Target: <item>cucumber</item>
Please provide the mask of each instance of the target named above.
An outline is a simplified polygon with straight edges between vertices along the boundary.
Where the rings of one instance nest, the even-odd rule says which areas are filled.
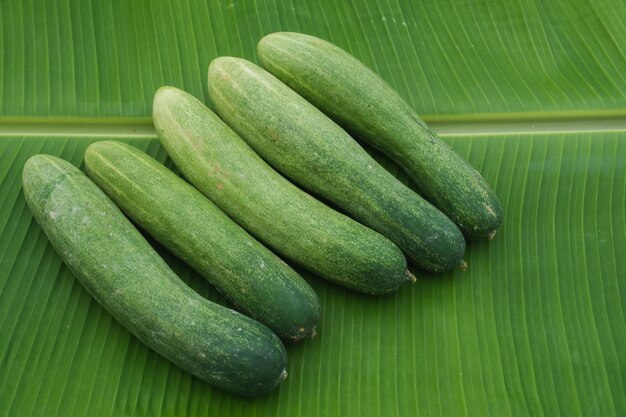
[[[47,155],[35,155],[26,162],[23,171],[23,187],[26,200],[34,216],[65,263],[91,295],[123,325],[146,345],[188,372],[220,388],[244,396],[253,396],[265,393],[277,386],[286,376],[286,353],[281,341],[268,328],[241,314],[204,299],[181,281],[130,222],[99,188],[77,168],[62,159]]]
[[[411,276],[406,267],[406,260],[399,249],[388,239],[324,205],[296,187],[269,166],[215,114],[191,95],[172,87],[162,87],[156,93],[153,105],[153,120],[162,145],[187,179],[228,215],[245,229],[276,252],[320,276],[337,284],[366,293],[380,294],[394,291]]]
[[[246,60],[228,57],[216,58],[210,65],[208,75],[209,95],[219,115],[262,157],[282,173],[306,189],[332,202],[359,221],[386,236],[398,245],[411,260],[421,268],[435,272],[445,271],[464,264],[462,258],[465,248],[464,236],[450,219],[402,183],[381,166],[354,140],[341,128],[312,105],[268,72]]]
[[[315,326],[319,317],[319,302],[312,288],[290,267],[241,228],[203,195],[164,166],[136,148],[121,142],[102,141],[93,143],[87,148],[84,159],[89,177],[136,223],[172,252],[191,266],[211,283],[241,311],[269,327],[281,338],[291,341],[297,341],[315,332]]]
[[[258,45],[258,55],[262,66],[345,128],[370,145],[378,149],[401,166],[417,186],[421,194],[453,220],[468,239],[492,238],[501,222],[502,208],[497,196],[481,175],[465,160],[437,137],[402,98],[379,76],[354,57],[338,47],[321,39],[303,34],[282,32],[271,34],[263,38]]]

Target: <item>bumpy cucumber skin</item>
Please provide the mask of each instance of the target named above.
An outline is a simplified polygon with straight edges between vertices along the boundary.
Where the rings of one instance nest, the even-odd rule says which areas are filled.
[[[121,323],[144,343],[186,371],[218,387],[243,396],[253,396],[267,393],[285,378],[286,353],[281,341],[266,327],[241,314],[204,299],[181,281],[130,222],[99,188],[77,168],[65,161],[49,155],[35,155],[26,162],[23,172],[23,184],[25,197],[34,216],[63,260],[93,297]]]
[[[456,223],[468,239],[491,238],[500,224],[502,216],[501,203],[488,183],[471,165],[447,145],[439,140],[436,134],[426,126],[413,109],[379,76],[354,57],[333,44],[315,37],[298,33],[280,32],[265,36],[258,44],[258,55],[262,66],[348,130],[384,153],[402,167],[415,183],[422,194]]]
[[[84,159],[89,177],[132,219],[167,248],[190,265],[216,287],[244,313],[266,325],[282,338],[291,341],[297,341],[315,332],[315,326],[319,318],[320,308],[318,299],[312,288],[290,267],[246,232],[203,195],[164,166],[136,148],[121,142],[103,141],[93,143],[87,148]]]
[[[243,59],[223,57],[214,60],[210,65],[208,79],[210,97],[221,117],[265,159],[278,170],[305,188],[331,201],[348,212],[351,216],[394,241],[412,261],[422,268],[434,272],[449,270],[461,264],[465,246],[463,235],[454,223],[433,206],[402,183],[376,162],[367,152],[338,125],[279,80],[263,69]]]
[[[241,226],[278,253],[322,277],[342,286],[370,294],[382,294],[392,292],[411,277],[406,268],[406,260],[400,250],[388,239],[328,207],[293,185],[268,165],[214,113],[191,95],[172,87],[162,87],[156,93],[153,105],[153,120],[162,145],[187,179]]]

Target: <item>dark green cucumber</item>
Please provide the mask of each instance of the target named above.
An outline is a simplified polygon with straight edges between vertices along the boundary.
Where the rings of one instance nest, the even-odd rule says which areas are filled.
[[[384,153],[402,167],[415,183],[422,194],[457,224],[468,239],[493,237],[501,221],[502,213],[501,204],[492,189],[478,172],[465,160],[437,137],[402,98],[379,76],[354,57],[331,43],[305,34],[281,32],[267,35],[258,43],[258,54],[262,66],[344,127]]]
[[[164,166],[136,148],[120,142],[103,141],[90,144],[85,154],[85,163],[89,177],[132,219],[167,248],[190,265],[210,282],[241,311],[266,325],[282,338],[292,341],[297,341],[314,332],[319,316],[319,302],[312,288],[290,267],[246,232],[203,195]]]
[[[35,155],[26,162],[23,172],[23,187],[26,200],[34,216],[63,260],[91,295],[123,325],[149,347],[190,373],[223,389],[245,396],[261,395],[274,388],[285,378],[286,353],[281,341],[268,328],[241,314],[204,299],[180,280],[116,206],[88,177],[68,162],[49,155]]]
[[[170,87],[162,87],[156,93],[153,105],[153,118],[158,135],[165,149],[186,178],[227,214],[252,234],[280,254],[322,277],[343,286],[367,293],[376,294],[392,292],[411,277],[406,268],[406,261],[400,250],[388,239],[324,205],[289,182],[268,165],[216,115],[199,101],[183,91]]]
[[[211,63],[208,76],[210,97],[221,117],[260,155],[278,170],[308,190],[322,196],[343,209],[356,219],[394,241],[414,263],[424,269],[437,272],[447,270],[463,264],[462,258],[465,248],[463,235],[452,221],[383,168],[354,140],[341,128],[311,104],[265,70],[243,59],[223,57],[216,59]]]

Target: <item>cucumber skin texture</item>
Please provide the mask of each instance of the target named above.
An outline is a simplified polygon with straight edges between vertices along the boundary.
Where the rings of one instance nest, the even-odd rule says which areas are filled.
[[[156,93],[153,105],[153,120],[162,145],[183,174],[191,183],[245,229],[276,252],[320,276],[339,285],[368,294],[382,294],[392,292],[411,277],[406,268],[406,260],[400,250],[388,239],[326,206],[292,184],[268,165],[214,113],[191,95],[172,87],[162,87]]]
[[[446,144],[439,140],[436,134],[422,121],[414,110],[379,76],[350,54],[329,42],[307,35],[296,33],[280,32],[265,36],[258,44],[258,56],[262,66],[348,130],[385,154],[401,166],[425,197],[456,223],[468,239],[492,238],[500,224],[502,216],[502,206],[494,192],[478,171]]]
[[[209,95],[221,117],[265,159],[278,170],[306,189],[322,196],[342,208],[354,218],[391,239],[418,267],[434,272],[441,272],[461,265],[466,241],[456,225],[442,213],[402,183],[381,166],[346,132],[316,108],[268,72],[246,60],[228,57],[214,59],[209,68]]]
[[[281,341],[266,327],[241,314],[204,299],[181,281],[130,222],[99,188],[78,169],[64,160],[48,155],[35,155],[26,162],[23,172],[23,184],[26,200],[34,216],[65,263],[92,296],[122,324],[145,344],[186,371],[220,388],[244,396],[254,396],[266,393],[285,378],[286,353]]]
[[[279,337],[291,341],[298,341],[314,332],[320,313],[319,301],[312,288],[290,267],[246,232],[203,195],[160,163],[134,147],[120,142],[103,141],[93,143],[87,148],[84,159],[89,177],[132,219],[168,249],[200,273],[240,310],[273,330]]]

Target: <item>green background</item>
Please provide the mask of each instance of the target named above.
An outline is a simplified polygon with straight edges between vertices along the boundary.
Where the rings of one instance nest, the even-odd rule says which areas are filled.
[[[0,0],[0,417],[8,416],[551,416],[626,416],[626,283],[619,263],[626,252],[626,8],[624,1],[391,1],[86,1]],[[345,48],[381,74],[447,141],[473,164],[494,187],[505,208],[504,222],[493,242],[472,242],[467,250],[468,271],[433,276],[421,273],[418,282],[388,297],[367,297],[332,285],[303,272],[320,296],[324,313],[317,338],[289,347],[288,379],[267,397],[247,401],[215,389],[183,372],[141,344],[91,298],[61,262],[27,208],[21,189],[21,168],[29,155],[42,152],[58,155],[80,166],[86,145],[103,137],[128,141],[173,167],[155,138],[149,117],[153,92],[164,83],[182,88],[207,102],[206,71],[210,59],[224,54],[256,60],[255,44],[265,34],[280,30],[300,31],[325,38]],[[223,301],[200,277],[155,244],[174,269],[202,295]],[[406,176],[378,154],[381,163],[406,182]]]

